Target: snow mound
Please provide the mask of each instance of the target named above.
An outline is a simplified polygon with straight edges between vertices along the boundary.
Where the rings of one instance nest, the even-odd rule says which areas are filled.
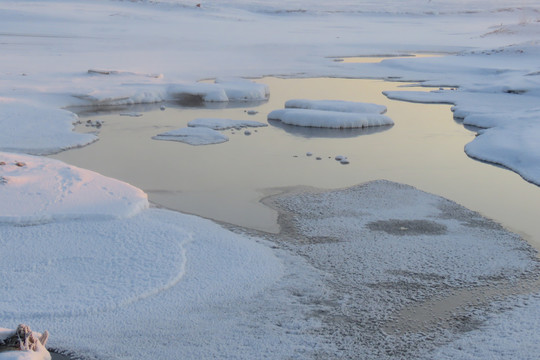
[[[475,140],[465,146],[465,152],[471,157],[485,161],[502,165],[517,172],[526,180],[534,183],[540,186],[540,144],[538,140],[540,137],[540,121],[521,121],[518,127],[514,123],[504,126],[499,126],[481,131]]]
[[[132,216],[148,206],[148,202],[146,194],[140,190],[126,183],[106,177],[94,172],[71,166],[57,160],[12,153],[0,153],[0,196],[2,203],[10,205],[0,207],[0,223],[26,224],[78,218],[122,218]]]
[[[224,78],[219,78],[215,80],[215,84],[223,89],[228,97],[229,101],[263,101],[268,99],[270,95],[269,87],[265,84],[256,83],[246,79],[242,79],[234,78],[230,79]]]
[[[275,110],[268,114],[268,120],[279,120],[286,124],[299,126],[342,129],[351,128],[361,128],[375,126],[394,125],[393,121],[388,117],[384,115],[373,113],[351,113],[332,111],[327,111],[304,109],[280,109]]]
[[[0,151],[21,152],[38,155],[52,154],[70,148],[86,145],[95,141],[97,137],[91,134],[82,134],[73,132],[74,125],[78,120],[77,115],[65,110],[35,106],[0,98]]]
[[[192,145],[205,145],[222,143],[228,141],[228,137],[225,135],[215,130],[204,127],[189,127],[187,128],[182,128],[173,130],[159,134],[153,137],[153,139],[160,140],[177,141],[186,143]]]
[[[101,221],[97,220],[62,222],[23,227],[4,226],[1,236],[11,240],[3,243],[0,268],[3,284],[8,291],[3,292],[0,317],[17,319],[50,315],[61,316],[72,316],[114,309],[154,295],[177,284],[184,274],[186,258],[184,246],[191,240],[190,235],[173,225],[154,220],[142,221],[140,215],[129,219]],[[22,247],[33,251],[19,251]]]
[[[370,103],[356,102],[336,100],[315,100],[295,99],[286,101],[285,108],[292,108],[307,109],[342,112],[361,113],[377,113],[384,114],[387,110],[386,106]]]
[[[188,127],[202,127],[209,128],[215,130],[224,130],[232,128],[257,127],[263,127],[268,125],[266,124],[255,121],[233,120],[229,119],[217,118],[199,118],[188,122]]]

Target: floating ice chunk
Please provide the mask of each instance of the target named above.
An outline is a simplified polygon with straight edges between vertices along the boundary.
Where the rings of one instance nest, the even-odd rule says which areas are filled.
[[[222,143],[229,140],[227,136],[215,130],[204,127],[190,127],[186,128],[181,128],[159,134],[152,139],[160,140],[177,141],[186,143],[192,145],[205,145]]]
[[[34,342],[36,349],[34,350],[14,350],[0,351],[0,360],[51,360],[51,355],[44,345],[40,341]],[[0,328],[0,341],[16,334],[16,330],[12,330],[4,328]],[[42,338],[42,334],[38,332],[32,331],[31,332],[33,335],[33,339],[37,340]]]
[[[235,120],[219,118],[198,118],[187,123],[189,127],[204,127],[216,130],[224,130],[234,128],[238,130],[244,127],[263,127],[268,125],[260,122],[254,121]]]
[[[168,86],[168,96],[180,101],[205,102],[228,102],[229,99],[223,87],[216,86],[215,84],[201,83],[197,83],[193,84],[176,84]]]
[[[387,110],[386,106],[371,103],[355,102],[336,100],[316,100],[294,99],[286,102],[285,104],[285,108],[291,108],[308,109],[340,112],[363,113],[378,113],[383,114]]]
[[[218,78],[214,82],[222,88],[223,88],[230,101],[263,101],[268,99],[270,94],[269,87],[265,84],[256,83],[246,79],[237,78],[233,79]]]
[[[86,145],[98,139],[95,135],[77,133],[73,132],[74,124],[78,119],[74,113],[65,110],[43,107],[38,107],[16,102],[8,102],[0,98],[0,151],[22,152],[32,154],[51,154],[66,149]]]
[[[345,156],[341,155],[337,155],[335,158],[336,161],[340,161],[346,158]]]
[[[387,116],[376,113],[350,113],[331,111],[327,111],[304,109],[281,109],[273,111],[268,115],[268,119],[273,120],[279,120],[286,124],[299,126],[342,129],[349,128],[360,128],[372,126],[394,125],[393,121]]]
[[[255,115],[259,112],[258,111],[252,110],[248,110],[247,113],[249,115]]]
[[[60,161],[41,157],[10,153],[0,153],[0,159],[7,164],[2,165],[2,176],[8,181],[0,187],[0,197],[3,203],[10,205],[0,207],[0,223],[35,223],[66,219],[87,218],[118,218],[129,217],[148,207],[147,195],[141,190],[121,181],[106,177],[94,172],[68,165]]]

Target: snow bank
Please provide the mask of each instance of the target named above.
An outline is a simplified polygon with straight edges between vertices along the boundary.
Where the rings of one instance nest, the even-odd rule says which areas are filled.
[[[49,154],[58,152],[66,149],[85,145],[97,140],[97,136],[90,134],[81,134],[73,132],[74,125],[78,120],[76,115],[68,111],[42,106],[37,106],[0,97],[0,147],[0,151],[23,152],[31,154]]]
[[[499,126],[481,131],[475,140],[465,146],[465,152],[471,157],[485,161],[502,165],[516,171],[525,179],[540,186],[540,118],[533,121],[522,121],[517,124],[513,124],[505,126]]]
[[[188,122],[188,127],[204,127],[209,128],[215,130],[224,130],[232,128],[257,127],[264,127],[268,125],[257,121],[236,120],[217,118],[199,118]]]
[[[285,108],[293,108],[308,109],[329,111],[359,113],[378,113],[382,114],[386,112],[386,106],[377,104],[357,102],[334,100],[315,100],[295,99],[286,101]]]
[[[0,153],[0,197],[4,206],[0,206],[0,223],[22,224],[46,222],[50,221],[80,218],[123,218],[132,216],[148,206],[147,195],[140,190],[126,183],[100,175],[94,172],[71,166],[56,160],[19,154],[7,153]]]
[[[193,145],[205,145],[222,143],[228,141],[228,137],[218,131],[205,127],[190,127],[186,128],[180,128],[159,134],[153,137],[153,139],[158,140],[178,141]]]
[[[349,113],[333,111],[327,111],[303,109],[279,109],[271,112],[267,115],[269,120],[279,120],[286,124],[299,126],[342,129],[353,128],[361,128],[373,126],[393,125],[393,121],[388,117],[384,115],[371,113]]]
[[[0,318],[4,322],[23,321],[35,327],[46,326],[53,336],[50,340],[51,345],[97,359],[122,355],[132,359],[198,358],[213,357],[226,354],[233,356],[253,354],[253,349],[268,352],[282,340],[286,343],[293,334],[284,334],[273,322],[270,327],[248,319],[257,312],[250,306],[260,309],[269,301],[278,308],[281,297],[271,293],[261,299],[256,295],[274,285],[283,275],[283,265],[271,249],[243,236],[228,231],[208,220],[160,209],[149,209],[129,219],[104,221],[88,220],[46,224],[27,227],[2,226],[0,232],[2,246],[7,250],[0,252],[0,274],[3,280],[2,304]],[[279,350],[280,355],[290,354],[291,349],[290,345]],[[257,335],[245,322],[258,324]],[[23,247],[34,251],[19,251]]]

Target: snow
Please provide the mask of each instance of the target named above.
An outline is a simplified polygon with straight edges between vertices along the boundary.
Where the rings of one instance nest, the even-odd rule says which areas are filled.
[[[8,351],[0,352],[0,359],[5,360],[51,360],[51,355],[43,345],[40,342],[37,346],[37,351],[24,350],[24,351],[17,350],[13,351]],[[3,328],[0,327],[0,339],[4,339],[14,334],[15,330]],[[33,331],[34,336],[38,339],[41,335],[41,333]]]
[[[342,112],[363,113],[378,113],[382,114],[386,112],[386,106],[382,105],[367,103],[336,100],[315,100],[295,99],[286,101],[285,108],[294,108],[307,109]]]
[[[228,141],[228,137],[218,131],[205,127],[190,127],[186,128],[181,128],[158,134],[152,139],[160,140],[177,141],[186,143],[192,145],[205,145],[222,143]]]
[[[272,111],[268,115],[268,120],[278,120],[286,124],[299,126],[340,129],[357,128],[376,126],[394,125],[393,121],[387,116],[375,113],[353,113],[333,111],[302,109],[295,109],[290,108],[286,109],[280,109]]]
[[[51,329],[51,343],[95,358],[309,358],[314,350],[330,356],[348,345],[340,340],[333,347],[316,335],[323,325],[311,314],[324,314],[329,308],[306,305],[336,291],[323,287],[318,271],[304,262],[303,257],[288,256],[256,240],[233,234],[208,221],[163,210],[149,209],[145,193],[124,183],[61,163],[24,154],[45,155],[97,141],[96,135],[72,132],[77,119],[68,107],[85,106],[100,109],[139,103],[176,101],[188,103],[266,101],[269,88],[238,77],[278,76],[372,78],[418,81],[424,86],[458,88],[420,92],[389,92],[388,97],[410,101],[454,104],[454,116],[465,124],[485,128],[465,149],[470,156],[509,167],[530,181],[540,185],[540,122],[539,7],[538,0],[412,1],[322,1],[208,0],[197,7],[189,0],[116,1],[28,0],[0,2],[0,45],[2,49],[0,104],[0,164],[0,245],[10,250],[0,252],[2,279],[6,279],[1,298],[1,325],[12,327],[25,320],[33,327]],[[526,267],[514,242],[494,241],[480,231],[481,246],[467,242],[470,234],[462,229],[461,235],[430,252],[434,242],[422,242],[418,253],[404,247],[411,244],[385,236],[392,248],[377,248],[378,238],[371,240],[373,260],[400,252],[403,256],[383,259],[393,270],[410,267],[409,259],[432,259],[423,265],[437,274],[449,274],[449,282],[482,280],[481,275],[517,274]],[[522,305],[487,322],[484,327],[440,348],[437,358],[531,357],[538,353],[537,297],[526,304],[508,300],[508,306]],[[328,121],[329,112],[306,109],[283,109],[273,113],[302,125],[346,126],[390,122],[383,114],[338,114],[338,124]],[[396,209],[389,205],[383,212],[387,218],[396,214],[432,221],[425,200],[373,192],[381,202],[391,205],[420,205]],[[323,232],[332,229],[345,236],[356,230],[354,219],[338,216],[328,220],[315,211],[307,223],[325,226],[301,231]],[[390,59],[371,64],[334,62],[335,56],[404,55],[413,53],[439,53],[442,57]],[[213,129],[190,128],[171,131],[171,138],[186,136],[204,142],[225,138]],[[356,255],[367,257],[359,250],[342,244],[343,267],[359,265]],[[391,272],[360,268],[358,274],[395,279]],[[0,353],[0,358],[47,358],[43,355]],[[387,294],[367,300],[374,310]],[[342,211],[350,199],[345,196],[338,204]],[[471,255],[471,247],[480,252],[481,261]],[[339,302],[345,308],[355,297]],[[370,213],[373,222],[383,215]],[[332,258],[322,251],[319,260]],[[27,308],[21,307],[21,299],[28,299]],[[451,231],[456,224],[444,222]],[[333,234],[317,233],[320,239]],[[216,78],[214,83],[197,81]]]
[[[0,196],[2,203],[10,205],[0,207],[0,224],[29,224],[80,218],[124,218],[132,216],[148,207],[147,195],[139,189],[120,181],[106,177],[91,171],[71,166],[56,160],[20,154],[0,152],[0,163],[6,163],[0,166],[0,175],[4,180],[0,187]]]
[[[269,125],[257,121],[235,120],[219,118],[198,118],[188,122],[188,127],[204,127],[209,128],[215,130],[224,130],[233,128],[256,127],[264,127]]]
[[[90,134],[81,134],[73,132],[74,125],[78,120],[76,115],[68,111],[41,106],[37,106],[13,99],[0,97],[0,137],[0,151],[27,152],[25,153],[44,155],[79,146],[85,145],[97,140],[97,136]]]

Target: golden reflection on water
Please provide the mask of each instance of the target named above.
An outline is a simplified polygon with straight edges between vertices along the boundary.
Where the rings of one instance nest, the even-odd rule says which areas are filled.
[[[440,57],[444,55],[439,54],[435,54],[427,53],[425,54],[398,55],[396,56],[360,56],[346,57],[334,58],[334,61],[346,63],[379,63],[384,60],[391,59],[415,58],[436,57]]]
[[[475,134],[454,121],[448,105],[429,105],[388,100],[381,92],[385,90],[397,90],[408,84],[371,80],[324,78],[320,79],[292,79],[264,78],[256,81],[270,85],[271,97],[269,102],[250,108],[246,106],[221,109],[168,107],[162,112],[158,106],[139,117],[108,115],[91,117],[106,121],[100,132],[100,140],[89,146],[60,153],[52,157],[131,183],[147,192],[151,201],[169,208],[239,225],[271,232],[278,231],[277,213],[258,202],[263,197],[277,192],[276,188],[302,185],[320,188],[342,188],[377,179],[385,179],[411,185],[425,191],[446,197],[499,222],[526,237],[535,247],[540,248],[540,224],[537,220],[540,208],[540,188],[524,181],[513,172],[468,158],[463,149],[465,144],[473,140]],[[387,114],[396,124],[374,133],[336,130],[306,129],[273,123],[265,128],[251,129],[251,135],[246,136],[243,131],[225,131],[231,141],[219,145],[193,146],[177,142],[151,140],[152,136],[165,131],[186,126],[188,121],[202,117],[216,117],[267,122],[266,116],[270,111],[283,107],[285,101],[294,98],[350,100],[385,104],[388,108]],[[346,155],[351,162],[343,166],[333,159],[337,155]],[[256,115],[246,114],[248,109],[259,111]],[[407,86],[406,90],[427,90]],[[305,156],[310,151],[314,156]]]

